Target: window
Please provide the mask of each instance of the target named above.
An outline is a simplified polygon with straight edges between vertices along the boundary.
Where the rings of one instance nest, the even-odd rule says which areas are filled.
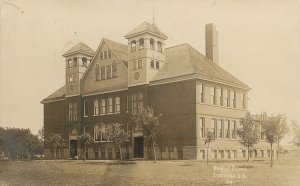
[[[211,87],[211,103],[215,105],[216,105],[216,87]]]
[[[83,105],[83,116],[86,117],[88,116],[88,112],[87,108],[88,108],[87,104],[87,100],[84,100]]]
[[[73,117],[73,111],[72,113],[73,109],[73,104],[71,103],[69,103],[69,121],[72,121]]]
[[[242,99],[243,109],[246,109],[246,102],[247,98],[245,93],[243,93],[242,97],[243,101]]]
[[[219,88],[216,88],[216,105],[221,105],[221,88],[217,87]]]
[[[101,69],[101,80],[104,80],[106,76],[105,75],[105,66],[102,66]]]
[[[237,129],[236,126],[236,121],[231,121],[232,128],[232,132],[231,135],[232,133],[232,138],[235,139],[237,138],[236,129]]]
[[[106,100],[105,99],[101,99],[101,114],[106,114]]]
[[[154,41],[154,39],[152,37],[150,40],[150,48],[151,50],[155,50]]]
[[[204,96],[203,91],[204,93],[204,87],[202,83],[198,83],[197,86],[198,95],[197,93],[198,97],[198,102],[200,103],[204,103]]]
[[[120,97],[115,97],[115,113],[120,113]]]
[[[213,130],[215,138],[217,135],[217,120],[216,119],[212,119],[211,122],[211,127]]]
[[[99,64],[96,64],[95,73],[95,77],[96,81],[100,80],[100,71]]]
[[[106,125],[104,124],[97,124],[99,125],[94,125],[94,140],[97,141],[101,142],[108,141],[104,138],[104,134],[106,129]]]
[[[75,57],[73,62],[73,66],[76,67],[77,65],[77,57]]]
[[[200,130],[201,133],[200,135],[203,139],[205,136],[205,118],[201,117],[199,121],[200,128],[201,132]]]
[[[225,105],[223,103],[223,88],[219,88],[220,92],[220,100],[219,101],[221,106]]]
[[[69,121],[77,121],[78,118],[77,115],[78,110],[77,103],[69,103]]]
[[[112,67],[112,77],[115,78],[117,77],[117,64],[113,64]]]
[[[139,92],[141,93],[138,93],[138,107],[139,109],[143,108],[143,93]]]
[[[100,52],[100,59],[103,59],[103,52]]]
[[[131,101],[132,113],[135,114],[137,113],[137,94],[135,93],[134,92],[131,96]]]
[[[223,121],[221,120],[217,120],[218,137],[220,138],[223,138],[223,129],[224,131],[223,125]]]
[[[108,104],[107,110],[108,108],[107,113],[113,113],[113,99],[112,98],[108,98],[107,101],[107,106]]]
[[[104,53],[104,59],[107,59],[107,51],[102,52]]]
[[[138,69],[141,69],[142,67],[142,60],[140,58],[138,61]]]
[[[234,107],[234,102],[235,92],[233,91],[229,91],[230,93],[230,98],[229,96],[230,101],[230,105],[228,106]]]
[[[151,60],[151,66],[150,64],[151,68],[154,68],[154,60]]]
[[[76,82],[77,81],[75,72],[73,75],[73,81]]]
[[[69,77],[68,82],[70,82],[68,83],[73,82],[73,74],[69,74],[68,77]]]
[[[230,121],[228,120],[225,121],[224,130],[225,138],[230,138]]]
[[[111,65],[107,65],[106,68],[106,74],[107,74],[106,78],[108,79],[112,77],[112,73],[111,68],[112,66]]]
[[[222,105],[229,107],[228,93],[228,90],[226,89],[223,90],[224,98],[223,100],[224,104]]]
[[[236,92],[234,90],[233,95],[233,107],[236,108]]]
[[[136,41],[134,39],[131,43],[131,52],[137,51],[136,50]]]
[[[159,69],[160,67],[160,65],[158,61],[156,61],[156,69]]]
[[[162,43],[159,41],[157,42],[158,52],[161,52],[162,54]]]
[[[83,67],[87,67],[87,60],[84,56],[82,59],[82,65]]]
[[[134,70],[137,69],[137,61],[135,59],[133,62],[133,67],[132,67]]]
[[[95,99],[94,102],[94,116],[99,115],[99,103],[97,99]]]
[[[139,40],[139,49],[142,50],[144,49],[144,40],[145,39],[141,38]]]
[[[72,67],[72,60],[70,58],[68,61],[68,68]]]
[[[108,58],[111,58],[111,50],[108,50]]]

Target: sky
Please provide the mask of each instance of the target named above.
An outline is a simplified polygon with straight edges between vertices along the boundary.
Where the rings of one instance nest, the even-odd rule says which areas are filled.
[[[61,55],[80,41],[85,43],[95,50],[103,37],[126,44],[125,35],[144,21],[153,22],[153,0],[147,0],[38,0],[0,0],[0,127],[13,127],[30,128],[35,134],[43,125],[43,106],[40,102],[49,95],[65,84],[65,68],[64,59]],[[255,114],[264,111],[270,114],[286,114],[288,120],[300,121],[300,72],[300,21],[300,2],[295,0],[204,0],[155,0],[154,7],[154,21],[161,31],[169,37],[165,47],[169,47],[184,43],[188,43],[205,55],[204,27],[208,23],[215,23],[219,37],[219,65],[252,88],[249,94],[249,111]]]

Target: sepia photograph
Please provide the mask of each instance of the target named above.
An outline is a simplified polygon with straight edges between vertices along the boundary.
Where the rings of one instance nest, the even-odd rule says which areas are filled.
[[[177,185],[239,185],[300,186],[300,0],[124,0],[0,0],[0,186],[29,185]]]

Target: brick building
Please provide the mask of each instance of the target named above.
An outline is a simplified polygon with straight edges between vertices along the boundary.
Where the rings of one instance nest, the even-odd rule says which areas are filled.
[[[164,115],[163,121],[167,126],[159,142],[158,153],[158,159],[204,159],[207,149],[211,158],[246,158],[248,152],[253,157],[267,157],[270,153],[267,144],[261,135],[261,141],[249,152],[239,142],[234,132],[240,126],[239,121],[247,113],[247,92],[251,89],[218,65],[218,41],[216,28],[212,23],[205,26],[206,42],[206,52],[205,56],[188,44],[184,44],[166,48],[165,43],[167,36],[160,31],[155,24],[144,22],[126,35],[129,44],[123,44],[103,38],[96,51],[96,52],[83,43],[79,43],[64,54],[66,66],[66,81],[65,85],[43,100],[44,108],[44,121],[45,137],[59,133],[67,140],[67,145],[61,152],[62,158],[66,158],[83,155],[77,138],[79,134],[86,132],[94,136],[94,143],[88,147],[87,159],[115,159],[119,157],[119,153],[112,143],[107,142],[103,137],[103,133],[107,124],[115,122],[126,124],[128,115],[136,113],[139,108],[149,106],[153,108],[155,113]],[[147,159],[151,158],[151,150],[141,133],[135,133],[132,138],[122,146],[124,156],[130,158],[142,158]],[[217,137],[208,150],[204,145],[204,140],[206,129],[214,129]],[[45,149],[45,156],[51,159],[54,152],[46,144]]]

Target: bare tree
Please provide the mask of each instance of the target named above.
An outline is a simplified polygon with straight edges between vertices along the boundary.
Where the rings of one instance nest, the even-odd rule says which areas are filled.
[[[207,165],[208,163],[208,158],[209,160],[208,155],[208,151],[210,143],[212,143],[215,139],[215,131],[213,130],[214,131],[207,130],[206,133],[205,137],[206,137],[204,141],[205,146],[207,143]]]
[[[60,149],[65,146],[66,142],[65,139],[62,138],[61,134],[53,134],[48,138],[47,142],[53,149],[53,155],[54,159],[58,158],[56,156],[56,152],[58,148],[59,151],[59,155],[61,154]]]
[[[104,134],[104,138],[108,140],[106,141],[110,141],[113,142],[118,146],[120,154],[120,158],[121,162],[123,160],[122,155],[121,145],[128,140],[128,134],[125,130],[120,127],[123,124],[116,123],[112,123],[111,125],[110,123]]]
[[[246,117],[241,119],[241,124],[243,127],[239,129],[237,129],[237,133],[240,138],[240,143],[247,147],[248,151],[248,161],[250,161],[249,151],[250,147],[252,147],[258,142],[259,138],[259,134],[258,127],[259,129],[259,124],[255,118],[249,113],[247,113]]]
[[[292,141],[292,145],[293,143],[296,147],[297,145],[297,157],[299,157],[299,153],[300,141],[300,125],[295,122],[297,121],[292,121],[292,128],[294,137]]]

